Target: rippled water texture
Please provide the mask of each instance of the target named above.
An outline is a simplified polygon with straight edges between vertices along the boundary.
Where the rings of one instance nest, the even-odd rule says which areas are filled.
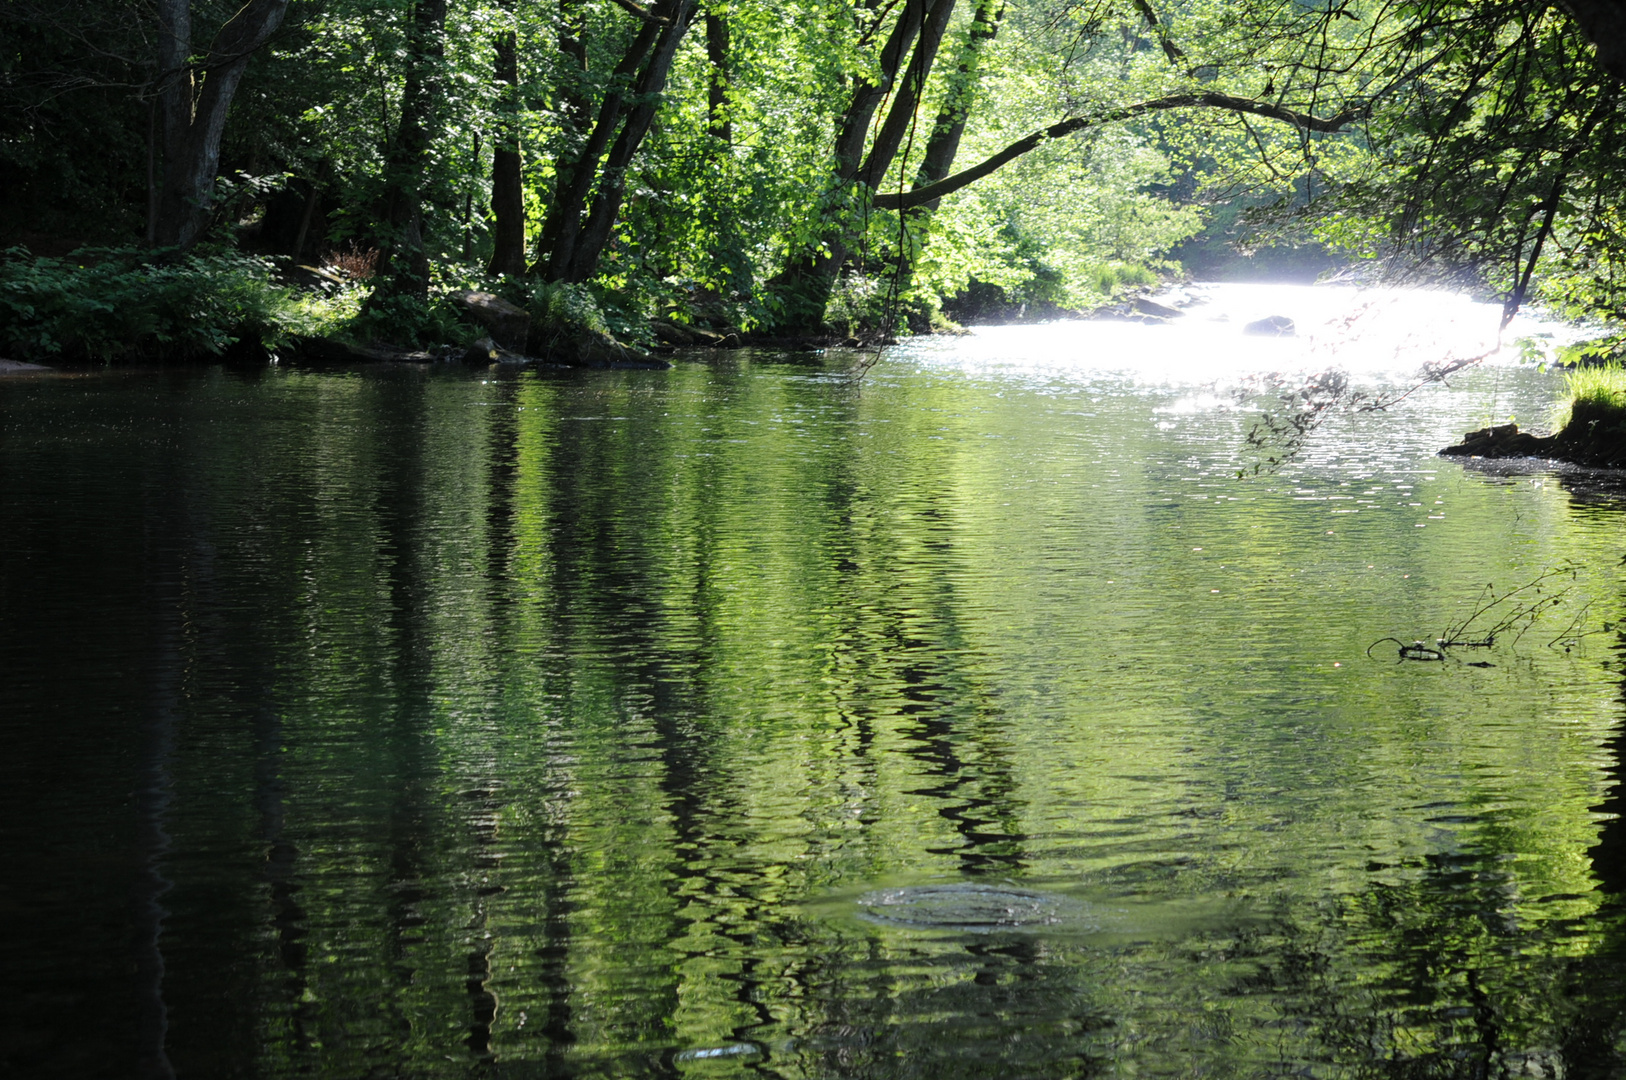
[[[903,345],[854,384],[852,354],[699,353],[666,372],[576,373],[448,368],[140,372],[0,380],[0,926],[0,1073],[19,1076],[532,1077],[1620,1076],[1626,1073],[1621,634],[1626,531],[1611,480],[1532,469],[1492,472],[1432,455],[1464,430],[1513,415],[1539,427],[1558,392],[1555,376],[1496,360],[1387,413],[1332,420],[1285,472],[1239,480],[1252,413],[1233,396],[1263,372],[1344,363],[1375,387],[1492,329],[1495,315],[1444,299],[1229,290],[1174,325],[1083,324],[997,329]],[[1403,662],[1398,645],[1522,613],[1489,647]],[[1247,339],[1240,324],[1265,313],[1295,317],[1297,339]],[[1560,567],[1540,585],[1472,622],[1476,607]],[[1353,302],[1389,311],[1343,324]]]

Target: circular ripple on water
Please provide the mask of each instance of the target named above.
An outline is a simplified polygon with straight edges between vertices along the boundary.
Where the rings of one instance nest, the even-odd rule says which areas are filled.
[[[905,927],[977,930],[981,931],[1054,925],[1064,921],[1075,905],[1065,898],[1025,889],[964,883],[883,889],[864,894],[857,899],[861,916],[873,922]]]

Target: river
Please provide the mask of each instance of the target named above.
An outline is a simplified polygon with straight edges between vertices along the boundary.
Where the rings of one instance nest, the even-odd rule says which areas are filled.
[[[0,379],[0,904],[0,1073],[34,1077],[544,1077],[1617,1076],[1626,1072],[1626,823],[1621,822],[1625,497],[1612,477],[1442,459],[1434,451],[1490,420],[1540,426],[1560,392],[1556,375],[1497,357],[1384,412],[1333,416],[1280,471],[1244,444],[1257,411],[1236,394],[1269,372],[1342,365],[1367,389],[1401,390],[1419,361],[1476,351],[1495,314],[1451,297],[1217,287],[1175,324],[1058,323],[911,341],[888,352],[858,381],[851,353],[687,353],[668,372],[583,372],[450,366],[140,370]],[[1447,631],[1494,643],[1407,661],[1399,647]],[[1281,313],[1298,321],[1293,339],[1244,337],[1247,318]],[[982,921],[951,914],[966,898],[1043,918]]]

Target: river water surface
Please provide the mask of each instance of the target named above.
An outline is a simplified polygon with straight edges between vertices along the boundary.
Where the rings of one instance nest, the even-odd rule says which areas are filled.
[[[1621,820],[1625,503],[1608,477],[1475,467],[1433,452],[1491,419],[1541,425],[1559,392],[1556,376],[1498,359],[1379,413],[1329,420],[1287,468],[1256,474],[1235,389],[1264,372],[1343,364],[1363,387],[1403,388],[1407,372],[1494,327],[1494,314],[1451,299],[1225,289],[1173,326],[1093,323],[1001,328],[901,345],[855,382],[856,353],[693,353],[667,372],[570,372],[450,367],[138,371],[0,380],[0,1074],[89,1077],[539,1077],[1626,1076],[1626,825]],[[1403,662],[1400,645],[1490,634],[1494,644]],[[1297,339],[1244,338],[1245,318],[1279,312],[1299,320]]]

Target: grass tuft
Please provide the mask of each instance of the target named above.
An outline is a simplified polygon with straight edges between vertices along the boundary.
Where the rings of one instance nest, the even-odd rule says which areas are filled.
[[[1607,413],[1626,413],[1626,367],[1617,361],[1608,364],[1577,367],[1564,372],[1566,398],[1556,427],[1562,429],[1578,414],[1593,417]]]

